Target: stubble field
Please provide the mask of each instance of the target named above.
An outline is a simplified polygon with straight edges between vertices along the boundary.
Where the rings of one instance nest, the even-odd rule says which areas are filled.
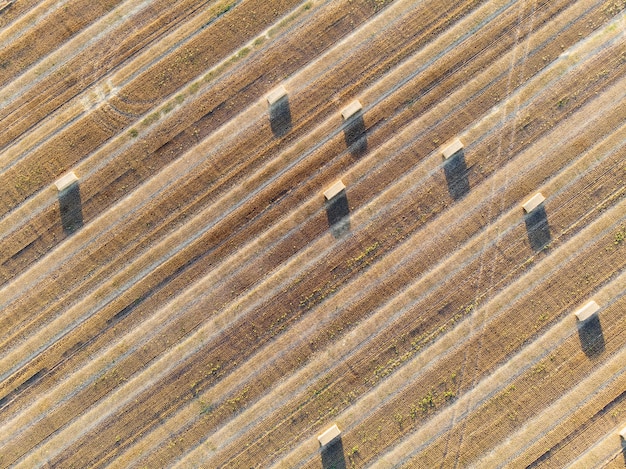
[[[626,296],[626,1],[513,1],[317,0],[148,2],[144,1],[64,2],[19,0],[0,11],[0,171],[4,190],[0,194],[0,467],[424,467],[624,467],[626,444],[617,434],[626,424]],[[80,177],[72,199],[57,193],[53,183],[70,170]],[[276,120],[264,96],[282,83],[289,93]],[[572,313],[592,298],[602,307],[594,318],[579,324]],[[340,177],[347,187],[337,205],[325,202],[322,192]],[[316,436],[335,423],[342,429],[341,439],[321,450]],[[526,215],[520,205],[539,190],[547,198],[538,210]],[[444,162],[440,151],[457,136],[464,150]],[[339,112],[357,98],[363,111],[346,123]]]

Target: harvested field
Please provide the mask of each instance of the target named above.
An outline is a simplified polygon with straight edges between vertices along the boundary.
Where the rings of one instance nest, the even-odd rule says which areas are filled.
[[[625,467],[626,450],[617,433],[626,425],[626,79],[626,2],[611,0],[469,0],[454,4],[437,0],[186,0],[178,2],[127,0],[91,2],[17,1],[0,10],[0,121],[0,176],[5,188],[0,198],[0,467],[268,467],[283,468],[412,467]],[[597,314],[581,324],[572,313],[592,298],[601,306]],[[336,423],[343,433],[329,448],[320,448],[317,436]],[[340,178],[347,187],[336,204],[324,201],[323,191]],[[284,84],[288,98],[271,112],[265,95]],[[80,178],[70,191],[58,192],[53,183],[71,170]],[[529,215],[522,210],[522,203],[538,191],[547,199]],[[345,123],[339,111],[357,98],[364,108]],[[464,148],[444,162],[440,150],[457,137]]]

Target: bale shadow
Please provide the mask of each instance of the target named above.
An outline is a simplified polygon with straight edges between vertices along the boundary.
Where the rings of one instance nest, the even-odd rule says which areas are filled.
[[[624,464],[626,467],[626,440],[620,437],[621,443],[621,448],[622,456],[624,460]]]
[[[79,183],[75,183],[70,186],[59,193],[59,200],[61,220],[64,231],[68,234],[70,234],[76,231],[83,226],[83,222],[82,205],[79,186]]]
[[[549,244],[551,240],[550,230],[545,207],[541,205],[525,215],[525,220],[526,228],[530,244],[534,251],[539,251]]]
[[[269,106],[270,123],[273,134],[277,137],[283,136],[291,130],[292,126],[292,120],[288,96],[284,96]]]
[[[583,350],[587,357],[592,358],[596,357],[604,351],[605,347],[605,340],[603,334],[602,327],[598,315],[593,315],[593,316],[584,321],[580,322],[577,324],[580,343]]]
[[[328,222],[331,232],[335,238],[339,238],[346,234],[350,230],[349,211],[349,206],[346,192],[345,189],[329,200],[326,200],[325,205]]]
[[[346,145],[353,156],[362,156],[367,150],[367,144],[366,131],[363,114],[361,109],[346,120],[344,130],[344,136]]]
[[[336,438],[330,443],[322,447],[321,453],[323,469],[346,469],[346,464],[341,437]]]
[[[446,160],[444,163],[444,171],[450,196],[455,200],[459,200],[460,199],[469,193],[470,187],[468,175],[468,171],[465,159],[464,150],[460,149]]]

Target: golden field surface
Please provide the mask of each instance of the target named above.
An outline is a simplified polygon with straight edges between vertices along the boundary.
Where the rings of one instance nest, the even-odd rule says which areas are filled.
[[[626,441],[618,435],[626,426],[626,0],[179,0],[14,0],[0,5],[0,467],[233,468],[617,468],[626,466]],[[322,448],[317,437],[336,423],[341,436]],[[592,299],[600,307],[590,319],[578,320],[575,313]],[[527,214],[521,206],[538,192],[546,199]],[[71,171],[79,180],[61,191],[54,184]],[[323,193],[340,179],[346,188],[328,201]],[[357,99],[362,108],[346,119],[341,112]],[[458,138],[463,148],[446,159],[445,150]],[[282,85],[287,94],[275,103],[267,98]]]

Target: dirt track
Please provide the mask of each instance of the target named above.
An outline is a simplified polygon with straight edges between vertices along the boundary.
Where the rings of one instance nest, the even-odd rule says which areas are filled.
[[[5,258],[2,324],[3,377],[0,392],[6,433],[2,463],[34,461],[48,447],[55,450],[45,458],[52,464],[167,464],[173,461],[265,466],[312,438],[319,428],[376,388],[452,326],[503,289],[520,289],[517,280],[562,244],[576,240],[587,224],[605,220],[603,213],[623,198],[624,144],[618,137],[623,120],[624,50],[613,27],[580,48],[581,37],[601,31],[616,13],[606,2],[550,2],[532,7],[515,4],[496,12],[472,3],[447,12],[425,5],[423,10],[407,8],[411,2],[397,2],[378,12],[372,2],[364,2],[352,26],[341,11],[321,4],[313,22],[304,7],[295,26],[279,38],[275,49],[261,49],[241,58],[228,73],[146,127],[136,138],[127,136],[130,121],[109,127],[112,134],[79,144],[85,155],[114,136],[111,163],[96,170],[97,152],[80,163],[95,169],[81,187],[86,225],[68,238],[57,221],[53,202],[29,226],[3,239],[9,253],[31,245],[34,249]],[[597,257],[590,246],[579,255],[596,264],[594,280],[566,300],[557,301],[540,328],[532,328],[539,314],[517,324],[526,334],[510,339],[478,322],[476,338],[460,346],[458,357],[468,357],[479,346],[481,361],[446,358],[422,380],[352,425],[343,442],[347,460],[361,466],[373,461],[473,387],[482,377],[567,313],[574,297],[581,300],[624,268],[614,250]],[[324,28],[326,43],[310,43],[296,60],[282,65],[297,93],[290,99],[293,127],[283,140],[271,135],[263,103],[249,105],[271,87],[272,77],[259,78],[264,66],[316,28]],[[546,205],[552,238],[550,249],[535,253],[529,244],[518,202],[544,183],[552,189]],[[459,133],[465,133],[468,192],[455,201],[436,150],[445,140]],[[338,239],[331,236],[319,193],[339,175],[349,184],[350,232]],[[346,149],[337,112],[342,103],[358,95],[364,104],[368,151],[358,156]],[[395,25],[347,55],[335,44],[312,71],[302,66],[375,13]],[[320,355],[372,317],[386,318],[368,341],[320,368]],[[418,458],[438,458],[446,464],[472,437],[469,429],[466,438],[452,432]],[[271,398],[275,384],[298,372],[308,376],[250,422],[250,407]],[[479,24],[477,32],[448,50],[458,20]],[[520,309],[539,298],[559,298],[555,289],[531,293],[521,288]],[[432,391],[436,396],[417,420],[409,409]],[[392,309],[394,296],[415,294],[424,291],[399,310]],[[508,327],[520,315],[515,305],[497,317]],[[616,219],[599,243],[609,246],[622,221]],[[559,173],[575,167],[581,172],[569,183],[557,182]],[[556,265],[548,278],[559,279],[576,261]],[[99,416],[90,427],[71,433],[85,415]],[[222,88],[234,93],[219,103],[205,100]],[[425,62],[429,65],[408,78],[402,67]],[[385,442],[361,429],[389,428]],[[304,460],[319,467],[319,453],[311,447]],[[540,162],[532,153],[547,148],[555,156]],[[155,380],[152,386],[138,392],[141,375]],[[607,329],[606,348],[622,346],[608,334],[620,329]],[[556,42],[548,25],[565,25]],[[55,147],[51,138],[36,151],[48,152]],[[462,427],[473,428],[478,417],[470,415]],[[555,379],[566,388],[573,386],[566,375]],[[350,455],[360,436],[369,442]],[[225,445],[206,435],[229,435]],[[398,424],[391,416],[404,413],[408,423]],[[571,47],[577,58],[556,57]],[[199,75],[200,65],[179,83]],[[590,114],[599,128],[584,125]],[[94,112],[72,125],[85,125]],[[234,94],[253,84],[254,92]],[[42,184],[50,184],[50,174],[42,174]],[[578,284],[572,275],[563,286]],[[82,382],[70,385],[74,373]],[[240,122],[239,131],[225,131]],[[478,445],[475,454],[490,450]],[[448,363],[463,363],[457,371]]]

